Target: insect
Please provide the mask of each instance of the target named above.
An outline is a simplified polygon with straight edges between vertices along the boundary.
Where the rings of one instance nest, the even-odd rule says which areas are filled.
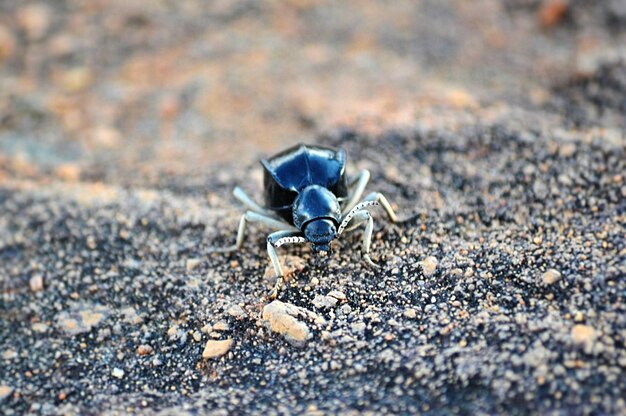
[[[364,225],[362,256],[370,266],[377,267],[369,255],[373,229],[373,220],[366,208],[377,205],[382,206],[391,222],[397,222],[397,217],[387,199],[380,192],[373,192],[361,200],[370,177],[370,172],[363,168],[356,177],[349,179],[346,173],[346,152],[342,149],[336,150],[325,147],[299,144],[261,162],[264,169],[264,206],[259,205],[237,186],[232,193],[248,210],[240,220],[235,244],[229,247],[213,249],[209,252],[228,252],[240,249],[243,244],[248,223],[258,223],[276,231],[267,237],[267,251],[277,277],[276,283],[269,296],[275,299],[282,285],[284,274],[276,250],[283,245],[310,243],[314,252],[329,251],[331,241],[348,231]]]

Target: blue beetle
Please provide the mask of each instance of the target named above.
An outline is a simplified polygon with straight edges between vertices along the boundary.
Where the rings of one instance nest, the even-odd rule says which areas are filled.
[[[227,252],[240,249],[243,245],[247,223],[256,222],[276,231],[267,237],[267,250],[278,279],[269,297],[275,298],[282,284],[284,274],[275,249],[285,244],[310,243],[314,251],[329,251],[331,241],[340,236],[343,232],[352,230],[365,223],[362,252],[365,260],[369,265],[376,267],[369,254],[373,229],[373,220],[366,208],[375,205],[382,206],[391,221],[396,222],[397,218],[387,199],[378,192],[371,193],[360,202],[370,177],[369,170],[363,169],[355,178],[349,179],[346,173],[346,152],[342,149],[336,150],[325,147],[299,144],[261,162],[264,168],[264,194],[265,208],[255,202],[238,187],[233,190],[233,195],[249,209],[241,218],[235,244],[231,247],[212,249],[211,252]]]

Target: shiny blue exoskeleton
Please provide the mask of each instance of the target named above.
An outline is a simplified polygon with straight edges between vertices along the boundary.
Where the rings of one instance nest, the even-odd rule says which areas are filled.
[[[316,251],[328,251],[330,242],[335,238],[342,219],[341,204],[348,196],[348,183],[345,171],[346,161],[346,154],[343,149],[337,150],[316,146],[299,145],[288,149],[267,160],[261,162],[264,167],[264,188],[265,206],[301,231]]]
[[[346,153],[342,150],[335,150],[319,146],[297,145],[261,162],[264,167],[264,192],[265,206],[259,205],[237,186],[232,193],[248,209],[240,220],[235,243],[229,247],[209,249],[212,253],[236,251],[243,246],[247,224],[257,223],[275,231],[267,236],[267,251],[277,276],[276,284],[269,297],[275,298],[282,284],[284,272],[277,254],[276,249],[284,245],[310,243],[315,251],[329,251],[331,241],[343,233],[364,225],[362,250],[363,258],[369,266],[376,267],[369,254],[374,224],[367,207],[382,206],[391,222],[396,222],[397,218],[387,199],[380,192],[374,192],[362,198],[370,176],[368,169],[362,169],[357,176],[349,180],[346,174]]]

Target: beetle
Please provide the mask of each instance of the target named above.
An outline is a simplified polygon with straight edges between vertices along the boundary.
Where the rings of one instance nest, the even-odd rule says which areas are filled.
[[[229,247],[211,249],[210,252],[230,252],[240,249],[243,245],[247,223],[258,223],[276,231],[267,237],[267,251],[277,277],[276,283],[269,298],[276,298],[282,284],[284,274],[275,249],[284,245],[310,243],[314,252],[330,251],[330,242],[344,233],[365,224],[362,249],[363,258],[371,267],[377,267],[369,255],[373,229],[373,220],[366,208],[379,205],[383,208],[391,222],[397,222],[397,217],[387,199],[380,192],[373,192],[361,200],[371,173],[365,168],[355,177],[349,180],[346,170],[346,152],[342,149],[336,150],[328,147],[300,144],[261,161],[264,171],[264,206],[259,205],[239,187],[234,188],[233,195],[249,210],[241,217],[235,244]]]

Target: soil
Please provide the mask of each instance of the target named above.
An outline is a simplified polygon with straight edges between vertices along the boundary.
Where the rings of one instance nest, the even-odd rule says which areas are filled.
[[[622,414],[626,412],[626,54],[626,11],[620,1],[453,1],[346,2],[158,1],[65,1],[36,2],[9,0],[0,3],[0,396],[0,414]],[[366,167],[373,176],[367,190],[383,192],[402,221],[390,224],[382,210],[372,209],[375,223],[372,257],[381,267],[372,270],[361,258],[361,230],[334,240],[331,254],[319,256],[306,245],[279,249],[290,275],[276,303],[265,298],[274,281],[265,248],[267,230],[253,225],[241,252],[209,255],[210,248],[231,245],[243,209],[230,194],[239,185],[258,201],[262,195],[260,160],[298,141],[345,148],[351,175]]]

